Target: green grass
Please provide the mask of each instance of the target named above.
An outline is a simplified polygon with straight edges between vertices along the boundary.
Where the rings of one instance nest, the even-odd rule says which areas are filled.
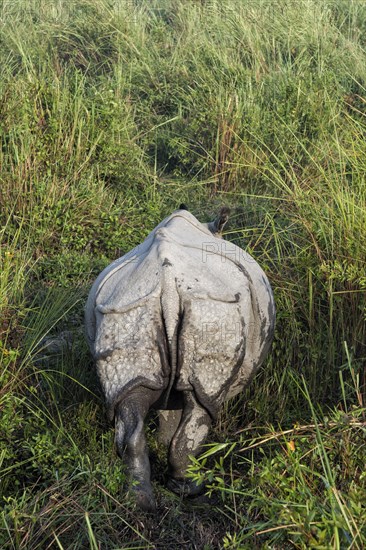
[[[363,548],[366,544],[365,410],[366,308],[366,147],[365,142],[366,92],[366,5],[363,1],[261,0],[190,1],[100,0],[3,0],[0,6],[0,410],[0,547],[9,549],[80,548]],[[210,437],[214,442],[192,466],[192,475],[206,481],[209,497],[183,502],[164,488],[166,469],[164,452],[155,441],[153,420],[148,431],[159,511],[158,519],[136,512],[126,490],[124,466],[113,450],[113,428],[107,424],[102,397],[83,335],[83,306],[91,283],[104,266],[138,244],[159,221],[183,201],[200,220],[207,221],[225,203],[233,209],[225,237],[248,250],[266,270],[274,288],[278,315],[276,335],[271,355],[246,393],[226,405]]]

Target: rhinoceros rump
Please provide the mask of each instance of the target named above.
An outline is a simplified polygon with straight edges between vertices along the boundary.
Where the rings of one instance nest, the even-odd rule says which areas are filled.
[[[115,421],[115,439],[118,452],[121,456],[124,451],[138,505],[147,510],[153,509],[155,504],[150,478],[150,467],[143,423],[150,408],[159,409],[160,439],[169,446],[170,487],[179,493],[194,494],[200,489],[184,477],[190,456],[197,454],[222,403],[244,389],[269,351],[274,329],[275,311],[272,290],[265,274],[252,257],[235,245],[222,239],[220,232],[227,219],[227,209],[223,209],[214,223],[202,224],[189,212],[181,207],[160,223],[149,235],[143,243],[110,265],[99,275],[90,292],[86,307],[86,332],[106,400],[109,418]]]

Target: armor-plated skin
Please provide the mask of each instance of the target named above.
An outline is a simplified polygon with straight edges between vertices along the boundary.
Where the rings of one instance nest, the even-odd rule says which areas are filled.
[[[143,243],[110,265],[99,275],[90,292],[86,308],[86,328],[88,341],[96,363],[99,377],[106,399],[109,418],[115,419],[117,448],[120,454],[127,445],[126,456],[139,506],[146,509],[154,509],[154,499],[150,482],[150,468],[143,426],[144,419],[151,406],[161,410],[160,419],[161,440],[169,445],[170,485],[173,490],[194,494],[199,488],[183,479],[189,462],[188,456],[197,454],[222,403],[245,388],[269,351],[274,329],[275,311],[272,290],[265,274],[252,257],[235,245],[220,238],[218,233],[228,219],[225,209],[214,223],[202,224],[187,210],[181,208],[161,222],[149,235]]]

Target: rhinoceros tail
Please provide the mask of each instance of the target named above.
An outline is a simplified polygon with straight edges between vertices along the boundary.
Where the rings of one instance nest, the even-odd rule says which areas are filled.
[[[175,379],[177,371],[178,343],[178,336],[180,320],[180,297],[177,290],[175,278],[170,269],[171,265],[169,261],[164,262],[162,293],[161,298],[162,313],[168,345],[170,361],[170,373],[169,384],[167,388],[163,406],[166,407]]]

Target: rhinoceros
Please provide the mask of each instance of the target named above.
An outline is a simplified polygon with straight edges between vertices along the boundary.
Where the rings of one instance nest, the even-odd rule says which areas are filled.
[[[99,275],[91,289],[86,306],[86,334],[105,397],[109,419],[115,422],[115,441],[118,454],[125,457],[137,503],[144,510],[154,510],[155,502],[150,477],[150,466],[144,430],[144,420],[150,408],[158,409],[160,438],[168,447],[169,478],[168,487],[183,495],[195,495],[201,488],[185,477],[190,455],[198,453],[223,402],[241,392],[248,384],[268,353],[274,332],[275,310],[272,290],[266,275],[250,255],[237,246],[221,238],[221,231],[228,218],[228,209],[223,208],[213,222],[202,224],[182,205],[163,221],[148,235],[143,243],[110,265]]]

